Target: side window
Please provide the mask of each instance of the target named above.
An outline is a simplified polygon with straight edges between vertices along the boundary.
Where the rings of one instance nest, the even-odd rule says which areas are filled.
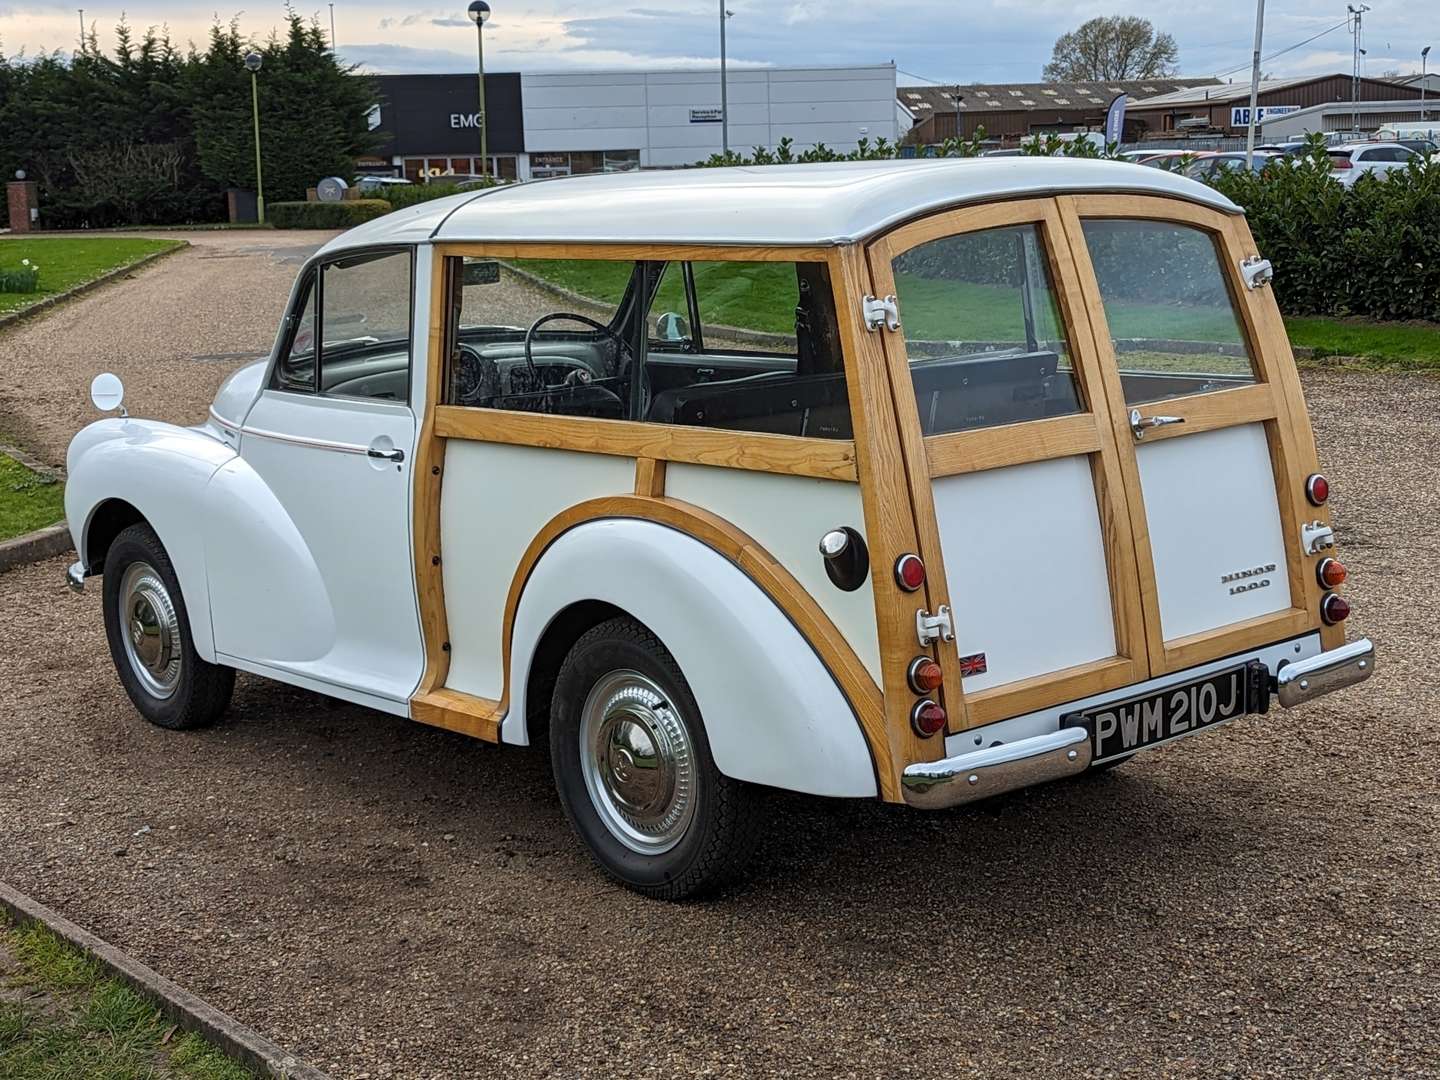
[[[962,431],[1081,412],[1084,408],[1070,358],[1070,347],[1055,294],[1040,227],[1029,223],[956,235],[925,242],[897,256],[892,266],[922,431],[927,435]]]
[[[409,250],[364,253],[325,264],[320,273],[320,391],[326,395],[368,398],[402,402],[408,401],[412,304],[412,255]]]
[[[650,308],[646,403],[640,418],[650,422],[820,438],[852,438],[852,429],[833,290],[827,266],[822,263],[773,261],[709,261],[688,263],[646,264],[659,279]]]
[[[1255,381],[1252,359],[1225,277],[1215,240],[1201,228],[1165,222],[1130,220],[1085,220],[1082,226],[1101,295],[1128,405],[1250,384]]]
[[[313,277],[303,285],[297,315],[292,316],[293,322],[289,329],[289,340],[274,372],[272,386],[277,389],[308,393],[313,392],[315,384],[315,348],[317,339],[315,322],[316,294],[315,283]]]
[[[631,381],[636,369],[637,345],[633,313],[638,308],[632,289],[637,265],[631,261],[571,259],[489,259],[468,257],[451,261],[452,332],[445,401],[450,404],[559,415],[625,418],[631,409]]]

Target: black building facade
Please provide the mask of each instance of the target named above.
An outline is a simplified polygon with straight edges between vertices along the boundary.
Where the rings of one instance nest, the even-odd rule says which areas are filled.
[[[479,175],[482,171],[477,77],[473,74],[372,75],[380,101],[377,116],[372,113],[371,121],[386,140],[376,154],[359,161],[361,172],[402,176],[415,182],[425,177]],[[514,72],[485,75],[489,174],[508,179],[516,179],[518,156],[525,152],[520,75]]]

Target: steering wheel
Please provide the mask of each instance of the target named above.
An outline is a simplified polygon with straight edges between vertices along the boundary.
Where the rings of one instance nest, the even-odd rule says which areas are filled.
[[[527,330],[524,340],[524,356],[531,379],[537,388],[542,386],[533,357],[532,345],[535,333],[545,323],[559,319],[571,320],[584,324],[609,337],[616,343],[617,357],[624,347],[621,337],[607,326],[585,316],[567,312],[554,312],[539,317]]]

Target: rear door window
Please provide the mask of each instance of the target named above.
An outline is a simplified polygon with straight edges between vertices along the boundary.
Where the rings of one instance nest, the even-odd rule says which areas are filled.
[[[1127,404],[1137,404],[1249,384],[1255,381],[1253,360],[1211,234],[1192,226],[1160,221],[1093,219],[1083,221],[1084,236],[1097,279]]]
[[[934,435],[1083,412],[1084,408],[1070,357],[1071,352],[1054,289],[1040,227],[1029,223],[938,238],[918,245],[895,258],[893,268],[907,353],[923,434]]]

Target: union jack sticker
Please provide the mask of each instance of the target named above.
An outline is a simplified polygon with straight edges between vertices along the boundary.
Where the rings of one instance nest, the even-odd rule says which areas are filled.
[[[988,670],[987,662],[985,653],[982,652],[960,657],[960,669],[962,677],[983,674]]]

